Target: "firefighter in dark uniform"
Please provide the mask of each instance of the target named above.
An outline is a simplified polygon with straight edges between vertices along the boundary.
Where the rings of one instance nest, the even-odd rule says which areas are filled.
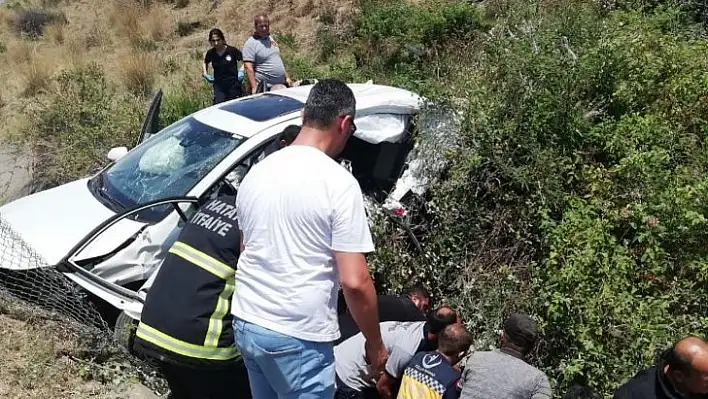
[[[230,310],[230,303],[234,288],[235,269],[240,251],[240,232],[236,217],[235,196],[220,196],[204,204],[187,223],[166,256],[147,295],[136,334],[134,347],[136,351],[157,362],[170,387],[173,399],[192,398],[209,399],[233,397],[251,398],[246,369],[235,347]]]

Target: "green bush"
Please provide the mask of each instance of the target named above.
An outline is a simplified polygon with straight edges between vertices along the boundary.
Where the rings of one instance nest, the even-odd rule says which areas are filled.
[[[180,37],[184,37],[189,35],[198,29],[202,28],[202,23],[199,21],[186,21],[182,20],[177,23],[176,31]]]
[[[103,72],[97,64],[91,64],[77,69],[64,71],[56,78],[56,84],[45,103],[39,104],[39,109],[31,110],[27,116],[31,124],[22,139],[30,141],[34,150],[35,160],[33,175],[35,185],[42,188],[58,185],[91,174],[98,166],[107,164],[106,154],[110,148],[129,144],[133,142],[137,136],[144,104],[138,103],[132,98],[121,96],[114,85],[107,81]]]
[[[702,200],[708,188],[706,144],[708,105],[708,43],[701,40],[684,7],[619,7],[608,10],[591,1],[531,2],[508,0],[487,3],[485,15],[468,5],[424,1],[418,8],[394,1],[363,4],[356,39],[367,44],[367,65],[384,72],[386,81],[429,94],[433,99],[456,99],[464,112],[461,146],[449,155],[451,166],[429,193],[419,218],[425,226],[415,232],[425,251],[417,255],[398,226],[383,219],[376,224],[377,252],[370,265],[381,289],[396,291],[412,278],[428,282],[436,296],[457,306],[476,335],[478,347],[496,344],[495,332],[506,314],[514,310],[526,310],[540,321],[544,338],[534,354],[534,361],[550,375],[557,397],[574,382],[586,382],[607,394],[653,360],[656,353],[684,334],[704,332],[708,324],[704,306],[708,296],[708,238],[705,227],[708,208]],[[430,80],[432,62],[417,63],[400,56],[399,46],[408,41],[437,49],[443,68],[437,80]],[[481,15],[494,16],[494,20],[478,21]]]
[[[165,91],[161,107],[160,116],[160,126],[165,127],[194,112],[212,105],[212,93],[211,86],[200,80],[186,78],[176,86]]]

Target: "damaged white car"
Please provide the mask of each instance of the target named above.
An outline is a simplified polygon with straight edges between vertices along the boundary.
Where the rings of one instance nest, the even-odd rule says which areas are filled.
[[[71,280],[100,300],[105,307],[132,318],[139,319],[145,292],[167,251],[178,235],[182,225],[201,203],[221,193],[235,194],[241,179],[287,125],[300,124],[301,111],[312,86],[307,85],[245,97],[209,107],[186,117],[153,134],[159,110],[161,93],[156,96],[136,147],[129,151],[126,147],[113,148],[108,155],[113,162],[95,175],[24,197],[0,207],[0,219],[40,257],[44,266],[53,266]],[[341,155],[341,161],[359,181],[369,203],[400,215],[406,213],[399,201],[409,192],[422,190],[420,181],[412,178],[406,168],[408,157],[414,147],[415,118],[423,105],[423,99],[411,91],[370,83],[350,84],[357,101],[356,132]],[[5,256],[0,258],[0,269],[27,268]]]

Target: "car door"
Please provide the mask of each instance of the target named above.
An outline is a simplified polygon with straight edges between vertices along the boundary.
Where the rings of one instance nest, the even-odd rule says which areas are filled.
[[[191,197],[177,197],[157,200],[134,207],[127,211],[113,216],[99,225],[83,239],[75,245],[59,263],[57,269],[88,292],[92,293],[114,307],[120,310],[142,308],[143,299],[135,292],[143,282],[133,287],[127,287],[98,275],[94,269],[89,270],[81,263],[85,259],[79,259],[79,254],[97,240],[101,240],[101,236],[123,220],[152,207],[169,205],[174,207],[174,213],[178,219],[178,225],[187,221],[191,215],[183,211],[180,205],[196,204],[199,199]],[[120,256],[120,249],[136,241],[134,236],[132,241],[122,246],[113,253],[108,255],[110,260]],[[143,230],[167,222],[163,220],[154,224],[148,223]],[[161,244],[166,245],[165,239]]]
[[[163,93],[161,88],[154,96],[142,125],[140,133],[135,143],[136,146],[143,142],[160,130],[159,119],[160,111]]]

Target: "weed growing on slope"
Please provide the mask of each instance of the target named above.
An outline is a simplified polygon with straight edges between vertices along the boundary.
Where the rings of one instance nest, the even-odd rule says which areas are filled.
[[[33,178],[35,184],[41,188],[54,186],[88,175],[96,170],[97,165],[105,165],[107,161],[105,156],[110,148],[132,142],[137,135],[144,104],[119,93],[116,86],[107,81],[102,69],[93,62],[85,66],[61,72],[56,79],[55,84],[47,99],[33,113],[31,125],[20,139],[30,141],[34,150],[35,161]]]

